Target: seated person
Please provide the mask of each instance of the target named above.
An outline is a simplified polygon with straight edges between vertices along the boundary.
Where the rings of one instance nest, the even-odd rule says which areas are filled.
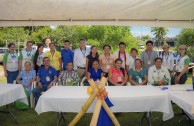
[[[108,77],[109,85],[112,86],[125,86],[127,82],[128,78],[126,71],[125,72],[124,68],[120,67],[122,66],[122,60],[119,58],[115,60],[115,64],[114,67],[110,68],[109,72],[108,73]]]
[[[147,71],[143,68],[142,67],[142,63],[141,59],[137,59],[133,62],[135,62],[135,68],[130,69],[128,73],[129,75],[129,82],[132,83],[130,84],[135,86],[138,85],[146,85],[147,83],[148,78],[147,75]]]
[[[25,70],[23,70],[21,71],[16,79],[16,81],[18,84],[22,84],[25,89],[26,90],[27,90],[30,95],[31,93],[31,83],[35,81],[36,77],[36,74],[34,70],[31,70],[31,62],[30,61],[26,61],[24,65],[25,66]]]
[[[62,71],[59,76],[58,81],[59,85],[70,86],[79,86],[79,83],[80,79],[77,72],[73,70],[73,64],[72,62],[68,62],[66,66],[66,70]]]
[[[167,68],[163,66],[162,65],[162,58],[159,57],[155,59],[155,65],[154,65],[149,68],[148,75],[148,82],[153,85],[156,86],[160,86],[170,84],[171,79],[170,74]]]
[[[50,65],[50,59],[48,57],[44,57],[43,60],[43,62],[44,66],[41,66],[38,70],[36,79],[37,83],[37,88],[35,88],[32,92],[35,98],[36,104],[42,92],[48,91],[46,90],[53,86],[53,84],[55,84],[57,80],[57,74],[56,70],[52,67]]]
[[[88,81],[89,79],[93,79],[97,84],[98,82],[101,78],[101,76],[102,78],[104,74],[102,70],[102,69],[99,68],[99,61],[100,60],[97,59],[93,60],[92,64],[92,68],[89,68],[88,70],[87,77]]]

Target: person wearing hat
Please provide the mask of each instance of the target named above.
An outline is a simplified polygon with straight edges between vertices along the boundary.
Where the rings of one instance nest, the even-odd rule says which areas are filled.
[[[170,46],[166,43],[164,43],[163,46],[163,51],[160,55],[159,57],[162,58],[163,62],[162,61],[162,66],[166,67],[169,71],[171,73],[172,73],[174,66],[174,57],[173,53],[169,51]],[[171,84],[174,84],[174,82],[172,78],[171,81],[172,79]]]
[[[179,53],[178,57],[176,63],[176,64],[174,68],[173,75],[175,75],[175,84],[185,84],[185,83],[187,79],[187,73],[189,65],[190,60],[187,54],[186,55],[187,51],[187,46],[185,45],[181,45],[178,47]]]

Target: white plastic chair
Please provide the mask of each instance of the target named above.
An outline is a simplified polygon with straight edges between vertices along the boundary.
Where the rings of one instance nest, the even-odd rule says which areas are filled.
[[[84,86],[84,81],[88,78],[84,77],[80,83],[80,86]]]

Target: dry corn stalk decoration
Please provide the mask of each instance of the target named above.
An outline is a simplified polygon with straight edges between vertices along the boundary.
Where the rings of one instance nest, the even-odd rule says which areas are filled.
[[[81,118],[87,110],[96,97],[97,95],[97,99],[93,114],[92,119],[90,125],[91,126],[96,126],[98,119],[101,107],[102,105],[109,116],[115,126],[120,126],[119,122],[118,121],[111,110],[110,109],[107,104],[104,100],[104,99],[108,94],[105,89],[104,87],[107,80],[105,77],[103,77],[97,87],[95,83],[91,78],[88,82],[89,82],[91,86],[87,88],[87,93],[91,95],[90,96],[86,102],[82,107],[82,108],[76,116],[70,123],[69,126],[75,126],[77,123]]]

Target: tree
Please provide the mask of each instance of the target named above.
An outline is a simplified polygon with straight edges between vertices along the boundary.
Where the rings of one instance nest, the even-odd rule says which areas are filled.
[[[33,31],[30,31],[31,33],[29,35],[29,40],[33,41],[35,44],[42,43],[43,39],[47,37],[51,37],[52,33],[52,28],[49,26],[46,26],[42,27],[35,27]],[[28,32],[29,33],[29,30]]]
[[[188,46],[188,49],[187,54],[188,54],[190,58],[194,59],[194,54],[193,56],[194,49],[193,45],[194,43],[194,29],[183,29],[180,33],[178,37],[177,38],[178,43],[177,46],[183,44]]]
[[[159,46],[163,44],[161,43],[165,41],[165,35],[167,34],[168,30],[167,28],[159,27],[160,28],[154,27],[152,28],[151,29],[151,33],[152,31],[155,36],[155,38],[157,38],[156,42],[160,45]]]
[[[25,27],[0,27],[0,43],[5,46],[7,41],[7,43],[12,42],[25,42],[27,40],[28,36],[27,31],[23,28]]]
[[[149,35],[145,35],[140,38],[143,40],[149,40],[151,37]]]

